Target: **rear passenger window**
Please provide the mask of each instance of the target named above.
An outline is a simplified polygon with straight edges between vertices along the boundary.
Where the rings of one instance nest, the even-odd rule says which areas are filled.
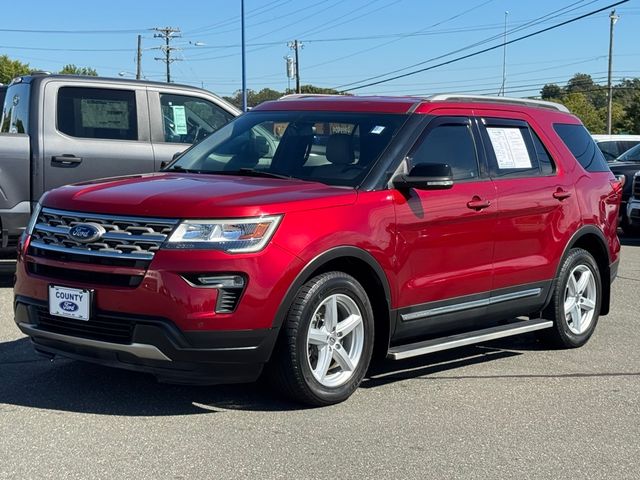
[[[422,164],[450,164],[454,179],[458,181],[479,178],[476,149],[469,126],[461,124],[453,125],[440,125],[431,130],[411,155],[411,166]]]
[[[510,177],[531,177],[540,175],[539,157],[533,143],[531,132],[526,122],[497,119],[484,120],[486,136],[486,143],[489,156],[491,176],[495,178]]]
[[[564,143],[584,169],[591,172],[605,172],[610,170],[602,153],[584,126],[577,124],[554,124],[554,129]]]
[[[59,131],[74,137],[98,139],[131,140],[138,140],[138,135],[135,91],[76,87],[63,87],[58,91],[57,114],[57,126]]]

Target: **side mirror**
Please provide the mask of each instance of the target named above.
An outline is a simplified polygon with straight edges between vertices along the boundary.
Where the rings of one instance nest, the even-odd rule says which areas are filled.
[[[396,176],[391,180],[396,189],[403,190],[412,188],[422,190],[437,190],[448,189],[453,186],[453,176],[451,168],[448,164],[418,164],[412,168],[408,174],[401,174]]]

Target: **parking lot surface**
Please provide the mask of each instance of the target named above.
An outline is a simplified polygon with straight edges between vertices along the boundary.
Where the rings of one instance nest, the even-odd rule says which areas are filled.
[[[345,404],[308,410],[280,399],[264,385],[189,387],[158,384],[149,376],[59,358],[52,362],[37,356],[12,321],[11,274],[0,272],[0,478],[134,478],[138,479],[225,478],[444,478],[487,479],[525,478],[638,479],[640,468],[640,332],[640,241],[626,240],[618,278],[614,284],[612,312],[601,319],[592,339],[585,347],[573,350],[549,350],[533,334],[398,362],[383,362],[374,366],[360,389]]]

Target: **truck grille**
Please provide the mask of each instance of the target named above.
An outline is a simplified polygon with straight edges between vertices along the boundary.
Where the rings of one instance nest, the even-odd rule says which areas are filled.
[[[640,175],[636,174],[633,178],[632,192],[632,196],[636,199],[640,200]]]
[[[155,253],[178,223],[176,219],[164,219],[105,215],[63,211],[43,208],[35,225],[30,244],[30,254],[65,261],[73,261],[98,264],[141,267],[146,266],[153,258]],[[87,243],[78,242],[69,236],[69,232],[75,225],[89,222],[101,225],[106,232],[98,239]]]

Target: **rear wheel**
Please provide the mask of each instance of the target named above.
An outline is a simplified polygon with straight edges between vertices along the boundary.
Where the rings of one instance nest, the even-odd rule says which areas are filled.
[[[545,331],[552,342],[561,347],[570,348],[580,347],[586,343],[595,329],[599,315],[602,293],[601,279],[597,263],[591,254],[585,250],[577,248],[571,250],[563,262],[550,305],[546,309],[542,316],[554,320],[554,328]]]
[[[367,294],[356,279],[342,272],[328,272],[315,277],[300,288],[290,309],[270,367],[272,376],[288,395],[297,401],[316,406],[338,403],[347,399],[359,385],[369,365],[373,346],[374,326],[372,309]]]

